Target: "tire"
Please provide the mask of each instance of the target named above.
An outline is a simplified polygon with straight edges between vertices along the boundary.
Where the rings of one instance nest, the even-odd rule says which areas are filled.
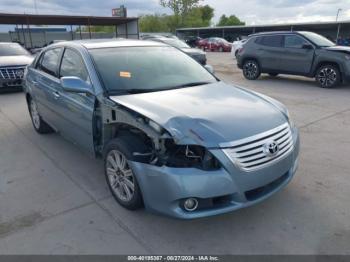
[[[28,105],[29,111],[34,129],[40,134],[46,134],[53,133],[54,131],[42,118],[39,113],[37,109],[37,105],[35,101],[33,99],[29,99],[28,101]]]
[[[261,73],[260,71],[260,67],[257,61],[249,59],[250,60],[246,60],[243,64],[243,74],[246,79],[251,80],[255,80],[259,77]]]
[[[316,73],[316,75],[315,79],[321,88],[333,88],[339,85],[341,81],[341,75],[339,70],[336,66],[332,65],[323,65],[321,66],[320,66]]]
[[[269,73],[268,72],[269,76],[274,77],[278,76],[278,73]]]
[[[104,163],[105,175],[108,186],[113,196],[118,203],[125,208],[131,210],[136,210],[143,207],[143,200],[141,191],[135,174],[129,164],[129,160],[136,161],[143,161],[145,157],[141,156],[136,157],[132,154],[135,152],[144,153],[147,151],[147,147],[136,137],[126,135],[122,135],[110,141],[106,147],[104,155]]]

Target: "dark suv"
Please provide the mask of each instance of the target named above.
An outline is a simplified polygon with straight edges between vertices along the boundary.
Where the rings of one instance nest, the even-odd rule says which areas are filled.
[[[249,39],[239,51],[237,57],[237,61],[238,67],[242,69],[245,77],[250,80],[254,80],[258,78],[261,73],[267,73],[272,76],[276,76],[281,73],[285,74],[298,75],[309,77],[314,77],[321,87],[329,88],[337,86],[342,82],[350,79],[350,47],[336,46],[334,43],[320,35],[310,32],[291,32],[266,32],[251,35]]]

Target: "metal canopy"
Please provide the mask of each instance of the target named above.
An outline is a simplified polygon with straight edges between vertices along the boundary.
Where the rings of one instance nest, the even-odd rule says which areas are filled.
[[[10,14],[0,13],[0,24],[18,24],[37,25],[41,24],[42,25],[97,25],[101,26],[126,24],[126,23],[139,20],[135,17],[122,18],[124,17],[109,17],[87,16],[77,16],[55,15],[45,15],[23,14]]]

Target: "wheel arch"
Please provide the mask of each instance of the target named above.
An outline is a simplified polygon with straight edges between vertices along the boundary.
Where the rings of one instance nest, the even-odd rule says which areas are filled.
[[[248,57],[244,57],[242,60],[242,66],[243,66],[245,62],[249,60],[253,60],[257,62],[260,68],[261,71],[262,69],[261,64],[258,58],[253,56],[246,56]]]
[[[339,69],[341,79],[343,79],[343,71],[342,67],[339,63],[335,61],[323,60],[324,61],[319,61],[316,65],[313,71],[313,72],[312,76],[315,77],[318,70],[321,66],[330,65],[337,67],[338,71]]]

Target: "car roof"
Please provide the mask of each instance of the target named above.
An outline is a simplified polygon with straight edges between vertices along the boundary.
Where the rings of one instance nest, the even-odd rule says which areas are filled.
[[[249,35],[249,37],[260,36],[268,35],[283,34],[299,34],[299,31],[270,31],[268,32],[261,32]]]
[[[50,45],[51,46],[56,46],[56,47],[65,45],[66,46],[81,46],[86,48],[87,49],[109,48],[118,47],[135,47],[158,46],[166,46],[166,45],[159,42],[142,40],[132,39],[112,38],[114,39],[102,39],[82,40],[78,40],[61,42]]]
[[[19,46],[19,43],[15,42],[0,42],[0,45],[7,44],[18,44]]]

